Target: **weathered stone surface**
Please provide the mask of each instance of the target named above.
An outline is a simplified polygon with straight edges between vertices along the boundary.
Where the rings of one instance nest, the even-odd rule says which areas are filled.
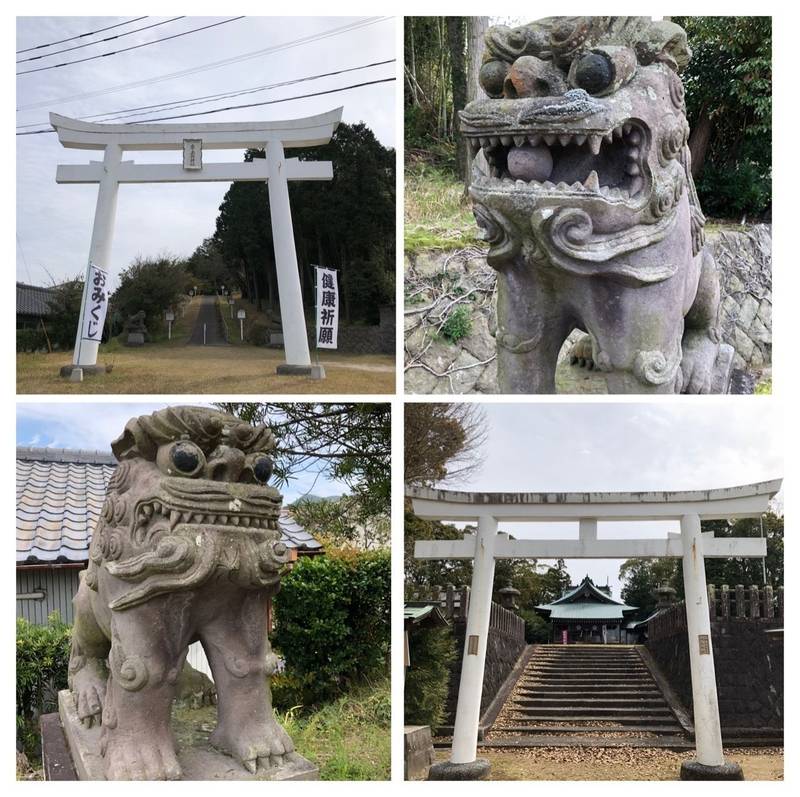
[[[680,777],[681,780],[705,781],[722,780],[745,780],[741,766],[734,762],[726,762],[718,766],[710,766],[701,764],[695,760],[686,761],[681,764]]]
[[[554,393],[557,359],[564,339],[574,325],[591,334],[594,365],[604,372],[609,393],[707,393],[726,380],[714,370],[723,362],[719,356],[719,277],[710,247],[704,247],[704,221],[691,176],[684,91],[679,73],[691,56],[684,31],[674,23],[642,17],[555,17],[512,29],[500,25],[489,30],[481,80],[489,98],[475,100],[461,114],[461,128],[475,153],[483,152],[485,167],[476,157],[470,190],[476,219],[489,243],[488,263],[498,271],[496,344],[499,388],[502,393]]]
[[[449,761],[436,763],[430,768],[428,780],[431,781],[483,780],[487,778],[490,770],[490,764],[487,759],[477,758],[475,761],[467,763],[453,763]]]
[[[280,570],[290,559],[277,527],[282,495],[267,483],[271,476],[274,439],[267,426],[254,427],[216,410],[176,406],[130,420],[111,448],[120,463],[108,487],[106,499],[90,545],[90,559],[77,593],[69,670],[70,702],[82,727],[97,732],[92,751],[105,779],[161,780],[182,778],[182,769],[172,741],[170,710],[189,644],[199,638],[215,674],[219,719],[209,742],[251,773],[283,767],[294,755],[292,741],[273,717],[268,679],[277,664],[266,637],[268,599],[279,589]]]
[[[745,382],[751,386],[768,375],[771,358],[771,291],[769,287],[769,263],[762,254],[770,252],[770,227],[757,225],[725,232],[724,239],[717,230],[708,235],[719,266],[723,299],[720,310],[722,341],[734,347],[733,368],[749,373]],[[496,323],[491,298],[495,289],[494,271],[490,281],[486,276],[489,270],[484,257],[476,257],[471,253],[460,256],[430,253],[431,268],[439,275],[446,274],[453,284],[466,290],[481,285],[475,304],[470,304],[471,334],[456,343],[440,341],[450,352],[449,360],[454,362],[463,348],[481,362],[494,353],[496,345],[493,333]],[[557,393],[604,394],[609,392],[605,372],[569,363],[573,345],[586,338],[580,330],[574,330],[566,338],[557,357],[556,385]],[[418,315],[407,315],[405,319],[407,363],[415,359],[435,335],[436,325],[427,320],[420,325]],[[451,393],[449,379],[420,368],[406,370],[406,393]],[[498,393],[496,359],[492,359],[485,367],[475,369],[481,373],[468,392]],[[762,295],[758,311],[746,330],[732,320],[739,317],[739,299],[746,295]],[[415,297],[418,302],[407,305],[407,311],[421,305],[426,306],[433,300],[435,291],[425,291],[426,282],[416,274],[422,292]],[[757,273],[758,277],[750,279],[756,293],[744,292],[743,283],[736,274]],[[739,285],[738,292],[731,293],[731,285]]]
[[[231,757],[216,750],[209,741],[211,719],[208,708],[204,711],[193,711],[183,708],[175,708],[172,724],[177,744],[177,759],[181,768],[181,779],[193,781],[204,780],[253,780],[272,781],[295,780],[318,780],[318,768],[297,753],[291,753],[280,766],[261,767],[253,774]],[[103,758],[99,752],[102,745],[102,730],[100,726],[86,727],[78,718],[74,698],[68,690],[63,690],[59,695],[59,716],[79,780],[106,780]]]
[[[435,753],[432,742],[431,730],[429,726],[404,726],[404,780],[423,780],[427,779],[430,766],[435,762]]]

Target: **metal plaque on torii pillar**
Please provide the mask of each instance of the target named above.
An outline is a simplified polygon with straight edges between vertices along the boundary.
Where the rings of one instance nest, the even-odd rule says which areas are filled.
[[[56,183],[98,183],[98,196],[88,259],[89,265],[111,272],[111,252],[119,184],[126,183],[194,182],[230,182],[248,181],[267,182],[285,355],[285,362],[277,367],[278,373],[324,377],[322,366],[311,364],[287,183],[293,180],[328,181],[334,176],[330,161],[303,161],[285,156],[285,149],[326,145],[340,121],[343,109],[339,107],[323,114],[297,119],[256,122],[157,124],[95,124],[51,113],[50,121],[64,148],[103,150],[103,161],[57,166]],[[82,379],[83,371],[96,371],[99,340],[82,339],[79,323],[72,366],[62,369],[62,374]],[[265,149],[265,158],[241,163],[203,163],[203,151],[214,149]],[[139,164],[122,158],[123,152],[177,150],[182,152],[182,164]],[[80,315],[83,319],[90,290],[87,270]]]

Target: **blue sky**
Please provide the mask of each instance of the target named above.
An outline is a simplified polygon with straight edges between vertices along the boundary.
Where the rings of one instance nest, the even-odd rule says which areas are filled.
[[[26,130],[48,127],[49,111],[77,118],[272,84],[385,61],[395,57],[395,19],[379,17],[277,17],[255,16],[136,50],[75,65],[17,77],[17,125],[35,125]],[[17,280],[40,285],[71,278],[85,271],[97,195],[97,185],[56,185],[56,165],[101,159],[99,152],[63,149],[54,133],[17,137]],[[222,183],[124,185],[120,188],[110,267],[115,276],[137,257],[166,253],[185,257],[214,232],[218,208],[230,184]],[[363,121],[386,147],[395,147],[395,82],[386,82],[321,96],[185,119],[179,121],[220,122],[289,119],[314,115],[343,105],[343,121],[350,124]],[[158,113],[150,118],[313,93],[395,76],[395,64],[391,63],[204,105]],[[99,29],[131,17],[40,17],[17,17],[17,49],[22,49]],[[226,17],[190,17],[104,44],[85,48],[44,60],[18,64],[17,71],[115,50],[218,22]],[[120,87],[319,35],[315,41],[189,75],[131,88]],[[139,162],[176,163],[180,152],[137,152],[124,155]],[[242,161],[244,151],[212,151],[208,161]],[[153,17],[118,29],[126,32],[170,17]],[[337,28],[374,19],[361,28],[326,35]],[[117,89],[102,96],[68,99],[105,89]],[[74,46],[74,41],[50,49]],[[19,59],[37,54],[19,54]]]
[[[18,403],[17,408],[17,445],[56,448],[95,450],[110,453],[110,444],[122,431],[126,422],[132,417],[152,412],[169,405],[165,403],[97,403],[85,402],[51,403]],[[326,465],[321,459],[318,467],[312,467],[281,488],[285,503],[290,503],[308,492],[318,496],[335,496],[348,492],[346,486],[327,477],[322,471]],[[211,406],[196,402],[190,402],[199,406]]]
[[[681,397],[679,401],[627,402],[588,402],[484,405],[488,428],[483,468],[462,484],[448,484],[448,489],[476,491],[516,491],[545,492],[683,490],[729,487],[783,477],[783,415],[775,401],[759,397],[714,399]],[[620,592],[618,572],[621,560],[585,560],[567,560],[568,569],[575,582],[588,573],[596,583],[611,585],[616,598]],[[661,522],[636,524],[600,523],[598,535],[615,538],[643,538],[664,537],[677,526]],[[541,539],[560,537],[577,538],[577,524],[512,524],[501,524],[500,529],[520,538]],[[782,507],[782,494],[777,495],[778,503]]]

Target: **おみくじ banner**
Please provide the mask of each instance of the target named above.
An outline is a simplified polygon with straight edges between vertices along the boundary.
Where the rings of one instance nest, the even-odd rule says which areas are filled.
[[[81,323],[81,338],[85,340],[100,342],[101,340],[108,303],[108,273],[93,263],[90,263],[87,275],[87,283],[86,296]]]

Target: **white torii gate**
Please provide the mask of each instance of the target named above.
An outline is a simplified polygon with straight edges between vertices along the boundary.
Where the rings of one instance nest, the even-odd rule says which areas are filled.
[[[72,367],[65,370],[81,379],[84,369],[95,370],[100,339],[87,339],[83,333],[82,324],[90,286],[89,276],[92,265],[109,271],[118,191],[120,183],[235,181],[267,181],[286,363],[278,365],[278,373],[324,376],[321,366],[311,366],[302,300],[288,191],[288,180],[332,180],[333,172],[331,162],[307,161],[285,157],[285,149],[328,144],[344,110],[340,107],[325,113],[300,119],[256,122],[160,124],[99,124],[86,122],[51,113],[50,121],[65,148],[104,150],[103,160],[79,165],[58,165],[56,183],[97,183],[99,187],[85,283]],[[202,150],[264,148],[267,158],[237,163],[203,163]],[[122,160],[122,152],[138,150],[183,150],[183,164],[139,164]]]
[[[781,479],[738,487],[690,492],[569,493],[478,493],[409,488],[415,514],[422,519],[477,523],[477,533],[458,540],[423,540],[415,543],[416,559],[472,559],[474,568],[450,761],[431,768],[431,779],[463,779],[486,776],[489,763],[476,757],[479,719],[495,563],[497,559],[519,559],[675,557],[682,558],[693,696],[696,760],[683,765],[680,776],[690,779],[741,779],[741,768],[724,760],[717,697],[704,558],[766,557],[766,540],[761,538],[715,538],[713,533],[701,533],[701,520],[757,517],[767,511],[770,499],[780,490]],[[637,522],[678,520],[681,531],[660,539],[597,539],[597,521]],[[578,522],[579,539],[518,540],[498,531],[498,522]]]

